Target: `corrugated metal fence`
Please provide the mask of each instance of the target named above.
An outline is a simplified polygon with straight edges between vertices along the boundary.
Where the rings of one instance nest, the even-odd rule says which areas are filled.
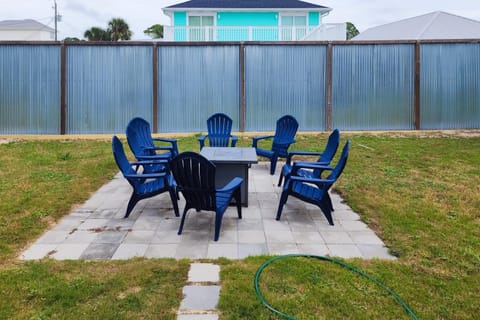
[[[468,41],[338,42],[271,43],[258,42],[238,43],[152,43],[148,42],[102,43],[77,42],[69,43],[44,43],[0,42],[0,134],[54,134],[123,133],[127,123],[133,116],[141,116],[150,121],[155,132],[201,132],[206,130],[206,119],[214,112],[224,112],[234,120],[234,131],[274,131],[276,119],[285,114],[293,114],[299,121],[301,131],[324,131],[334,127],[345,130],[480,129],[480,40]]]
[[[28,45],[0,46],[0,134],[58,134],[60,130],[60,46]]]

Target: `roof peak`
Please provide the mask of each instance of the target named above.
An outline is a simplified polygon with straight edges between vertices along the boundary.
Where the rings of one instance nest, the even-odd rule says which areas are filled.
[[[54,29],[33,19],[7,19],[9,20],[4,20],[0,21],[0,28],[3,30],[14,30],[18,29],[23,30],[37,30],[54,31]]]
[[[222,9],[270,9],[268,8],[277,9],[331,9],[327,7],[299,0],[192,0],[169,6],[162,9],[185,9],[198,8],[205,9],[209,8]]]
[[[463,39],[478,38],[480,35],[480,21],[478,21],[442,11],[435,11],[428,13],[392,22],[367,29],[354,38],[352,40],[408,40],[431,39]]]
[[[438,10],[440,11],[435,11],[427,13],[412,17],[405,18],[378,26],[372,28],[380,27],[401,22],[403,22],[411,20],[417,20],[420,18],[426,18],[431,15],[431,21],[435,20],[437,18],[440,16],[452,16],[454,17],[472,21],[478,23],[479,21],[454,14]]]

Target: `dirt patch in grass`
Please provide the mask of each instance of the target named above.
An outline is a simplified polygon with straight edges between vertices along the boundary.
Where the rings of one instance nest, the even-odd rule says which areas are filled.
[[[142,288],[137,286],[135,287],[129,288],[129,289],[123,292],[119,293],[118,298],[121,300],[125,299],[129,294],[133,294],[138,293],[142,290]]]
[[[414,136],[419,137],[429,138],[438,137],[436,138],[445,137],[456,137],[460,138],[465,137],[469,138],[472,137],[480,137],[480,130],[476,129],[471,129],[469,130],[466,129],[462,130],[410,130],[388,131],[343,131],[342,134],[349,135],[362,135],[379,136],[402,137],[410,137]]]

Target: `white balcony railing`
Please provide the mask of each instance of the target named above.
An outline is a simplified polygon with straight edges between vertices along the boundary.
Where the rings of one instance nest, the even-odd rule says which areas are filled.
[[[338,24],[325,24],[314,27],[264,27],[250,26],[246,27],[240,26],[230,26],[226,27],[222,26],[202,27],[176,26],[164,26],[164,40],[169,41],[301,41],[306,40],[311,41],[334,40],[346,40],[346,26],[344,22]]]

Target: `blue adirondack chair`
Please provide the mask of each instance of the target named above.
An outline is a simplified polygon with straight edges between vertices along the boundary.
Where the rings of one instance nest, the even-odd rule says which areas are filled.
[[[128,217],[138,201],[169,191],[176,217],[179,215],[175,182],[169,171],[165,170],[164,172],[154,173],[138,173],[132,168],[139,166],[147,167],[153,165],[161,164],[165,166],[168,162],[168,160],[159,160],[147,161],[129,162],[125,154],[123,146],[118,137],[114,136],[112,139],[112,149],[115,160],[124,177],[125,177],[133,189],[126,211],[125,218]]]
[[[270,173],[272,176],[275,172],[277,161],[279,157],[283,158],[287,158],[288,154],[288,149],[291,144],[295,142],[295,136],[299,125],[297,121],[292,115],[286,115],[277,120],[275,134],[272,136],[262,136],[254,137],[252,147],[256,148],[257,155],[270,159],[271,164],[270,169]],[[272,145],[270,150],[263,149],[258,147],[258,142],[264,139],[268,139],[273,137]]]
[[[309,203],[316,205],[321,209],[330,225],[334,225],[333,219],[331,214],[334,209],[332,203],[330,196],[328,191],[340,176],[346,164],[348,158],[350,143],[348,140],[343,149],[339,160],[336,166],[333,168],[326,166],[317,165],[316,169],[320,169],[324,171],[330,171],[330,174],[325,178],[313,178],[298,176],[296,173],[301,169],[306,167],[312,169],[312,165],[305,166],[297,163],[293,163],[292,173],[286,179],[281,196],[277,213],[276,220],[280,220],[281,214],[284,206],[287,200],[290,195]]]
[[[231,140],[231,146],[235,148],[238,137],[231,134],[232,128],[232,119],[225,114],[221,113],[216,113],[209,117],[207,121],[208,134],[198,138],[200,145],[201,150],[205,145],[205,141],[208,137],[209,142],[209,146],[214,147],[228,147]]]
[[[197,211],[205,210],[215,212],[215,228],[214,241],[218,240],[223,216],[233,198],[235,199],[239,220],[242,218],[241,207],[241,190],[240,186],[244,179],[237,177],[232,179],[227,185],[222,188],[216,188],[215,183],[215,175],[216,169],[214,164],[201,155],[193,152],[184,152],[173,159],[170,164],[172,172],[177,183],[178,191],[182,193],[186,201],[178,232],[179,236],[182,232],[186,216],[188,210],[193,209]]]
[[[334,129],[329,136],[326,147],[323,152],[295,151],[290,151],[287,157],[286,164],[282,168],[279,179],[278,186],[281,186],[283,177],[287,177],[290,175],[292,168],[292,158],[297,155],[304,155],[311,156],[315,155],[319,156],[316,162],[313,162],[313,164],[328,166],[332,160],[335,155],[339,145],[340,141],[340,133],[338,129]],[[319,178],[321,174],[321,169],[315,169],[311,170],[307,169],[300,169],[297,171],[297,175],[310,178]],[[300,162],[303,163],[309,163],[307,162]]]
[[[177,142],[175,139],[159,138],[153,138],[151,133],[150,124],[144,119],[139,117],[135,117],[128,123],[126,131],[126,135],[129,146],[137,160],[141,161],[144,160],[152,160],[165,159],[169,160],[178,154]],[[158,172],[164,169],[164,165],[152,165],[144,168],[145,172]],[[155,145],[155,142],[167,143],[169,145],[159,146]]]

